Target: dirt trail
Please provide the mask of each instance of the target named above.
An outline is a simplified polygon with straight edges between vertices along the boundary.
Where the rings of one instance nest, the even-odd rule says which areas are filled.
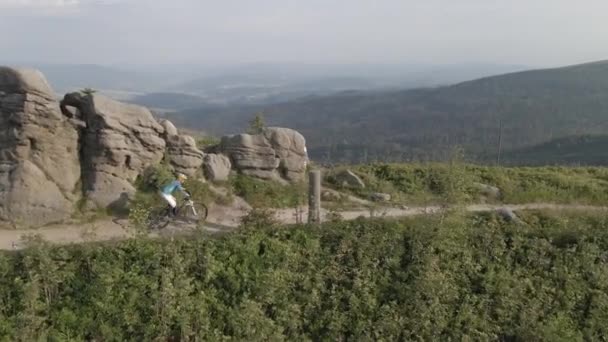
[[[124,219],[118,220],[114,219],[81,224],[51,226],[38,229],[20,230],[0,230],[0,250],[13,250],[25,247],[28,236],[38,236],[49,242],[59,244],[81,243],[85,242],[119,240],[134,236],[135,232],[128,227],[128,221]],[[536,203],[534,204],[512,205],[493,205],[477,204],[465,206],[464,209],[469,212],[486,212],[507,209],[514,211],[547,209],[548,210],[593,211],[608,211],[608,207],[603,207],[580,205],[561,205],[546,203]],[[206,231],[214,233],[228,231],[236,229],[241,219],[246,213],[245,209],[234,209],[234,207],[215,207],[210,209],[210,215],[204,228]],[[438,206],[426,206],[428,207],[394,208],[382,208],[374,210],[373,217],[403,217],[438,213],[446,208]],[[195,228],[177,223],[160,232],[150,233],[151,237],[165,237],[186,232]],[[275,211],[276,219],[286,224],[292,224],[298,222],[294,209],[281,209]],[[343,219],[352,220],[358,217],[369,217],[373,215],[369,210],[353,210],[339,212]],[[305,208],[301,218],[305,222],[308,216]],[[328,216],[328,212],[324,210],[322,214],[322,220]]]

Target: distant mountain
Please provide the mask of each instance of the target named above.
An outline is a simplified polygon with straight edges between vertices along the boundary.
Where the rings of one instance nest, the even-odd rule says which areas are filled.
[[[272,103],[291,100],[306,96],[330,95],[339,92],[353,90],[359,91],[368,90],[413,88],[427,86],[445,85],[499,73],[526,69],[525,67],[512,65],[475,64],[444,66],[373,65],[320,65],[286,64],[253,64],[213,73],[170,87],[171,92],[179,92],[194,93],[213,103],[233,105]]]
[[[268,124],[292,127],[301,131],[308,139],[311,155],[317,159],[331,159],[335,161],[361,161],[373,159],[399,160],[418,159],[442,159],[447,157],[454,145],[462,146],[471,159],[482,159],[495,155],[502,120],[502,142],[505,151],[518,149],[573,135],[600,134],[608,132],[608,62],[598,62],[568,67],[519,72],[469,81],[450,86],[397,91],[347,92],[330,96],[315,96],[277,104],[213,109],[188,110],[174,115],[174,120],[190,126],[194,125],[216,134],[242,130],[255,112],[264,111]]]
[[[181,93],[157,92],[149,93],[141,95],[134,96],[127,100],[128,102],[156,109],[171,110],[180,110],[203,106],[206,105],[206,101],[199,96]]]
[[[38,68],[44,73],[58,95],[84,88],[92,88],[117,99],[144,103],[153,102],[155,107],[171,110],[182,110],[193,105],[190,96],[202,98],[203,105],[208,103],[219,105],[245,105],[264,104],[288,101],[307,96],[318,95],[329,95],[348,90],[368,90],[410,88],[425,86],[443,85],[498,73],[524,69],[520,66],[478,64],[443,66],[354,64],[350,65],[323,65],[292,63],[264,63],[230,66],[178,65],[136,65],[108,66],[84,64],[56,64],[34,63],[25,66]],[[159,98],[153,100],[153,95]],[[20,63],[7,63],[13,65]]]

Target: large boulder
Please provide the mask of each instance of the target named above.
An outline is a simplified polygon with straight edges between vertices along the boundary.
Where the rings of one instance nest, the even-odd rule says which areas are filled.
[[[221,153],[229,157],[234,168],[241,173],[252,176],[265,179],[278,179],[279,177],[277,170],[280,164],[280,160],[267,139],[262,135],[239,134],[223,137],[220,144],[220,149]]]
[[[229,177],[231,169],[231,163],[229,158],[223,155],[219,154],[206,154],[204,158],[204,162],[203,166],[205,178],[211,181],[227,181]]]
[[[197,148],[196,141],[191,136],[183,135],[174,135],[168,137],[166,142],[167,146],[167,160],[175,171],[190,176],[194,175],[201,168],[203,161],[204,153]]]
[[[273,127],[264,129],[263,133],[255,135],[245,134],[232,135],[223,137],[218,148],[219,152],[229,157],[233,168],[244,174],[264,179],[295,181],[303,180],[308,160],[304,137],[299,133],[290,129]]]
[[[303,179],[306,170],[308,159],[305,138],[298,132],[294,130],[286,128],[271,127],[265,129],[263,134],[269,142],[271,146],[274,150],[276,155],[280,160],[278,171],[281,177],[289,181],[298,181]]]
[[[78,133],[69,120],[61,114],[58,103],[54,100],[54,93],[42,74],[35,70],[0,67],[0,220],[20,226],[38,226],[61,221],[70,217],[80,193],[79,182],[81,172],[78,153]]]
[[[138,175],[149,166],[159,163],[163,158],[166,144],[162,136],[165,130],[153,117],[149,110],[140,106],[122,103],[97,94],[71,93],[65,96],[61,104],[65,111],[67,107],[74,107],[79,118],[83,121],[84,127],[81,131],[82,180],[84,192],[87,200],[96,206],[103,208],[127,202],[124,199],[136,191],[132,184]]]

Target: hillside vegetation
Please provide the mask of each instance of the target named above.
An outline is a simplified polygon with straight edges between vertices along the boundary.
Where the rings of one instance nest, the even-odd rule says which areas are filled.
[[[537,145],[519,149],[509,152],[502,157],[504,161],[511,164],[542,165],[608,165],[608,135],[582,135],[578,136],[571,136],[553,140]]]
[[[603,134],[608,128],[606,117],[608,107],[608,62],[599,62],[563,68],[529,71],[485,78],[446,87],[400,91],[370,92],[347,92],[333,96],[304,98],[279,104],[237,108],[188,110],[175,115],[174,120],[181,123],[202,128],[209,132],[217,134],[242,130],[254,112],[264,111],[268,124],[291,127],[302,132],[308,140],[310,155],[317,160],[360,162],[379,160],[429,160],[446,159],[453,145],[463,146],[468,157],[474,160],[494,159],[497,150],[500,122],[503,121],[503,149],[512,150],[543,143],[553,139],[586,134]]]
[[[217,238],[200,236],[170,241],[132,240],[106,245],[99,244],[53,248],[32,240],[32,248],[21,252],[0,254],[0,339],[8,341],[52,340],[59,341],[102,340],[107,341],[196,340],[215,341],[229,339],[254,341],[265,340],[418,340],[599,341],[608,336],[608,233],[604,216],[558,216],[540,213],[520,214],[527,225],[519,226],[509,224],[492,215],[464,217],[458,214],[398,221],[359,221],[289,229],[253,222],[237,233]]]
[[[486,200],[514,204],[542,202],[572,204],[584,204],[604,206],[608,203],[608,169],[599,167],[491,167],[456,163],[449,164],[430,163],[426,164],[373,164],[350,167],[367,184],[364,189],[343,188],[338,184],[332,184],[331,175],[342,168],[330,172],[328,185],[351,192],[364,198],[375,192],[379,192],[391,194],[393,202],[418,205],[448,203],[477,203],[484,197],[483,185],[493,186],[500,190],[500,195]]]

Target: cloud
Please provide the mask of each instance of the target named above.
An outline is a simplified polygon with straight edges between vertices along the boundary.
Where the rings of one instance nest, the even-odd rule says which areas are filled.
[[[126,3],[130,0],[0,0],[0,18],[5,17],[33,18],[48,17],[61,17],[78,15],[88,11],[93,11],[105,5],[113,5],[122,3]]]
[[[39,8],[43,9],[48,8],[61,8],[78,6],[82,2],[79,0],[0,0],[0,8],[12,8],[16,9],[25,8],[32,8],[34,9]]]

